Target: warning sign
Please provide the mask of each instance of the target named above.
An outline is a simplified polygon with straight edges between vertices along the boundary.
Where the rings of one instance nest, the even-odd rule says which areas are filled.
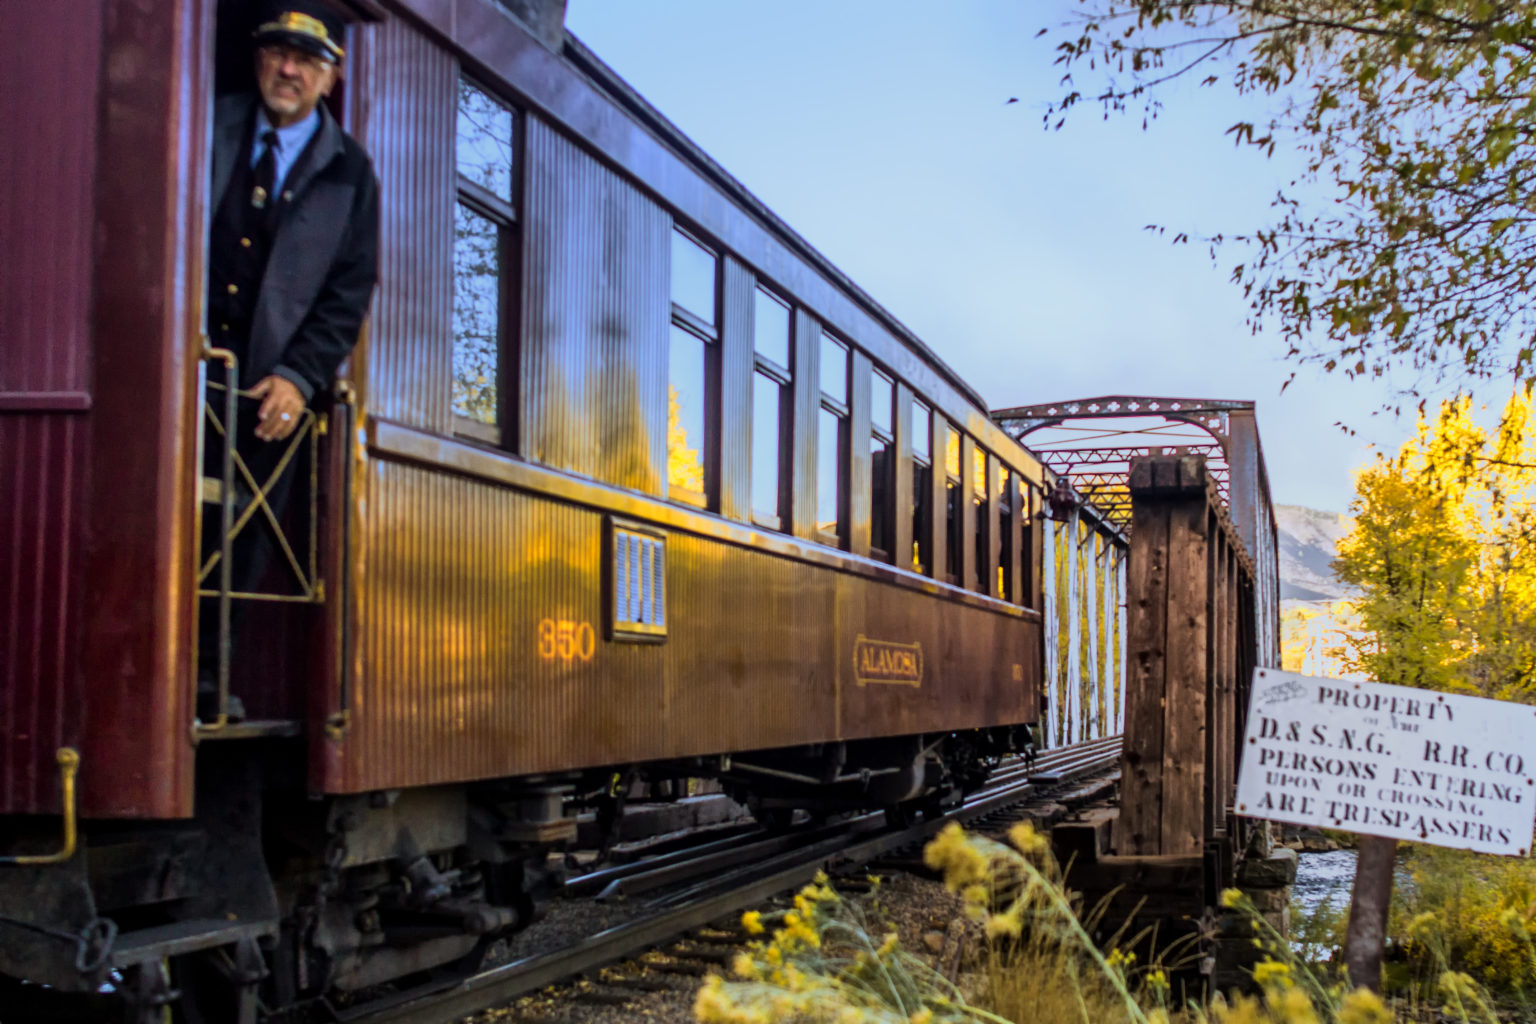
[[[1536,803],[1536,707],[1383,684],[1308,677],[1272,669],[1257,669],[1254,677],[1237,791],[1238,813],[1248,816],[1492,853],[1525,856],[1530,850]]]

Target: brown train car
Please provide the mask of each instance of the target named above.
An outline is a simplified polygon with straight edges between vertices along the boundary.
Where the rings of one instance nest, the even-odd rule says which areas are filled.
[[[197,606],[222,599],[198,549],[199,522],[224,511],[201,477],[205,343],[201,306],[212,95],[244,80],[253,3],[242,0],[77,0],[8,11],[0,83],[29,98],[0,115],[8,139],[0,181],[0,477],[5,486],[0,601],[0,977],[91,993],[116,969],[118,996],[145,1013],[175,990],[210,1014],[293,1004],[473,959],[497,931],[518,924],[582,807],[611,798],[615,779],[709,777],[778,825],[792,808],[933,807],[971,786],[994,757],[1029,746],[1041,710],[1040,499],[1049,481],[1039,462],[991,423],[978,394],[563,30],[560,0],[335,0],[349,21],[347,78],[332,110],[372,154],[383,187],[381,281],[365,336],[297,451],[306,499],[286,525],[293,548],[234,637],[227,678],[249,718],[195,720]],[[241,968],[235,983],[208,982],[207,959],[219,951]],[[400,891],[433,892],[435,902],[396,906]]]

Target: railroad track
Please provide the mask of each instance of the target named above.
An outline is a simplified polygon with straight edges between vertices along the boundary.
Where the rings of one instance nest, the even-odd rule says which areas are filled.
[[[881,813],[866,814],[834,825],[764,837],[759,833],[728,837],[647,860],[579,876],[567,885],[567,895],[578,897],[645,899],[646,913],[560,950],[523,957],[464,979],[445,981],[441,988],[419,988],[351,1010],[335,1010],[337,1018],[350,1024],[443,1024],[503,1004],[529,992],[633,956],[807,883],[819,871],[837,872],[917,847],[951,821],[987,824],[1018,805],[1067,786],[1077,777],[1110,769],[1120,754],[1120,736],[1045,752],[1028,765],[1021,758],[1000,766],[982,788],[944,815],[903,828],[888,828]]]

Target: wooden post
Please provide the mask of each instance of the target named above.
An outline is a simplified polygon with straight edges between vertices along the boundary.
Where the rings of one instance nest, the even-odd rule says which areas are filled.
[[[1358,858],[1346,935],[1345,956],[1350,984],[1380,992],[1384,945],[1392,892],[1397,840],[1377,836],[1361,835],[1358,840]]]

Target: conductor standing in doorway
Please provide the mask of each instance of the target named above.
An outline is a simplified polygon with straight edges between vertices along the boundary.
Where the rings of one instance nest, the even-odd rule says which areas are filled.
[[[265,486],[310,400],[327,389],[356,341],[377,280],[379,187],[368,154],[339,126],[322,102],[340,80],[345,26],[330,9],[311,0],[289,0],[262,19],[254,35],[258,93],[221,97],[215,111],[210,195],[215,204],[210,233],[207,320],[211,344],[232,351],[238,361],[238,385],[249,396],[240,400],[235,449],[259,487]],[[231,564],[233,592],[251,592],[268,565],[276,540],[259,510],[236,537]],[[200,619],[198,715],[206,721],[218,712],[214,680],[220,643],[216,601],[206,598]],[[265,501],[280,521],[289,496],[293,462],[266,492]],[[223,449],[217,432],[206,431],[204,474],[219,477]],[[204,557],[219,549],[218,515],[211,510],[204,517]],[[256,498],[248,482],[237,473],[236,516]],[[230,699],[230,717],[244,717],[238,701]],[[222,410],[221,393],[213,393],[213,407]],[[223,383],[212,366],[209,380]]]

